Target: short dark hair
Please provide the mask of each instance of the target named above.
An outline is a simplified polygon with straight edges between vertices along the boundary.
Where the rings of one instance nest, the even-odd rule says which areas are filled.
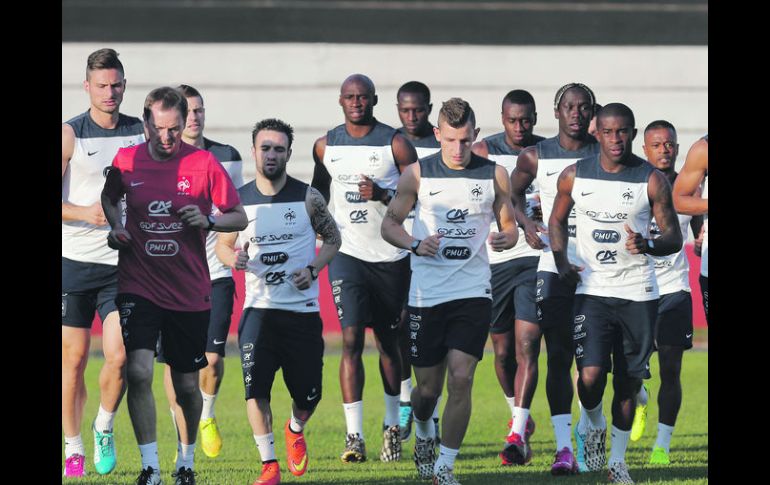
[[[597,126],[600,119],[612,116],[627,117],[630,121],[632,127],[635,127],[635,118],[631,109],[623,103],[609,103],[601,108],[597,114]]]
[[[262,120],[255,125],[252,134],[252,144],[255,143],[257,134],[261,131],[266,130],[280,132],[286,134],[288,141],[288,149],[292,146],[294,129],[288,124],[279,119],[272,118]]]
[[[469,122],[475,127],[476,119],[473,111],[468,102],[456,97],[455,98],[451,98],[443,103],[438,118],[439,125],[443,121],[453,128],[460,128]]]
[[[502,103],[503,107],[507,100],[509,103],[522,105],[531,104],[535,110],[535,101],[532,95],[526,90],[516,89],[508,92],[503,99]]]
[[[199,97],[203,102],[203,97],[197,89],[189,85],[185,84],[180,84],[175,88],[180,92],[187,98],[194,97]]]
[[[160,101],[162,109],[166,110],[175,108],[179,110],[183,119],[186,119],[188,111],[188,105],[185,97],[179,90],[166,86],[153,89],[147,96],[144,103],[143,116],[145,121],[149,121],[151,113],[151,106]]]
[[[596,103],[596,99],[594,94],[592,90],[587,86],[581,83],[573,82],[565,85],[560,88],[557,92],[554,99],[554,110],[558,110],[559,104],[563,96],[569,89],[576,88],[584,90],[588,94],[592,107],[595,107]]]
[[[417,81],[410,81],[405,83],[398,89],[397,94],[397,101],[402,93],[414,93],[423,95],[426,103],[430,103],[430,91],[427,85],[421,82]]]
[[[103,48],[94,52],[89,55],[87,60],[86,79],[90,79],[90,72],[94,70],[111,69],[117,69],[123,76],[125,75],[123,66],[121,62],[118,58],[119,54],[114,49],[108,48]]]
[[[673,124],[665,120],[655,120],[648,124],[644,131],[646,133],[651,130],[660,128],[669,129],[676,135],[676,130]]]

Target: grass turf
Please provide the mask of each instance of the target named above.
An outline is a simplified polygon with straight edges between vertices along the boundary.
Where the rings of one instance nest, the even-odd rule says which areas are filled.
[[[378,456],[382,442],[381,425],[384,407],[376,352],[369,351],[364,354],[367,376],[364,397],[364,430],[367,447],[368,461],[362,464],[343,464],[338,457],[344,447],[345,423],[338,380],[339,352],[329,351],[325,358],[323,398],[306,429],[309,455],[308,473],[296,478],[287,471],[283,427],[291,412],[289,397],[279,371],[272,392],[276,451],[284,482],[312,484],[397,484],[418,483],[412,458],[414,435],[405,443],[401,461],[396,463],[381,463]],[[501,467],[497,454],[502,446],[510,413],[494,374],[492,353],[487,352],[476,370],[473,394],[473,410],[468,430],[455,465],[456,477],[465,485],[503,483],[551,483],[556,481],[573,484],[606,483],[606,471],[567,477],[552,477],[549,472],[555,446],[545,393],[545,352],[541,352],[539,384],[532,406],[532,415],[538,427],[531,441],[534,455],[531,465],[521,467]],[[664,483],[708,483],[708,351],[691,351],[684,354],[682,384],[684,397],[672,443],[671,466],[648,465],[649,454],[656,437],[658,376],[657,355],[651,359],[652,379],[647,382],[651,395],[646,432],[639,442],[630,442],[626,457],[635,482]],[[246,418],[240,364],[236,353],[230,352],[226,360],[226,371],[215,408],[224,443],[222,451],[216,459],[206,457],[198,444],[196,451],[197,483],[214,485],[251,484],[257,477],[261,467],[252,434]],[[103,360],[92,356],[86,371],[87,388],[89,393],[82,430],[87,459],[86,479],[62,479],[63,483],[94,484],[133,484],[140,470],[140,459],[124,398],[115,421],[118,465],[110,475],[97,475],[93,465],[93,437],[90,426],[98,408],[98,376]],[[162,386],[162,366],[156,365],[154,382],[160,462],[164,484],[172,484],[176,438]],[[607,386],[604,399],[604,413],[610,421],[611,384]],[[578,420],[577,402],[573,406],[573,426]]]

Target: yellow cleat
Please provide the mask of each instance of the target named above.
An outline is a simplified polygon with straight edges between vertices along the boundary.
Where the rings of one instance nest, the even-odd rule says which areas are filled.
[[[647,410],[647,404],[637,404],[636,407],[632,426],[631,430],[630,439],[635,442],[639,440],[643,435],[645,431],[646,426]],[[649,402],[649,396],[648,398],[648,404]]]
[[[215,416],[207,419],[201,420],[199,424],[199,430],[201,438],[201,446],[205,454],[210,458],[214,458],[218,456],[222,447],[222,439],[218,429]]]
[[[669,453],[665,449],[661,447],[655,446],[652,451],[649,463],[652,464],[666,465],[670,464]]]

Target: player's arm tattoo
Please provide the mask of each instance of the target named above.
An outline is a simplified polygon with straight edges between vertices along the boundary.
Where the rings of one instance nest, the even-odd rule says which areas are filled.
[[[324,243],[336,246],[341,245],[341,238],[339,230],[333,218],[329,212],[325,201],[320,191],[312,187],[310,189],[310,200],[312,209],[311,220],[311,224],[315,232],[320,235]]]

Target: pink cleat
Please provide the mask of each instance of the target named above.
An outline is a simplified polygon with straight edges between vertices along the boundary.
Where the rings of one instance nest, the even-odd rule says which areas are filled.
[[[502,465],[524,465],[530,462],[532,457],[532,451],[528,444],[516,432],[506,438],[506,443],[504,448],[499,455],[502,461]]]
[[[63,476],[66,477],[80,477],[85,475],[84,465],[85,459],[84,455],[78,454],[74,454],[65,459],[65,468]]]
[[[566,446],[560,450],[556,452],[554,463],[552,465],[551,470],[551,474],[555,476],[569,475],[578,474],[578,467],[577,462],[572,452]]]

